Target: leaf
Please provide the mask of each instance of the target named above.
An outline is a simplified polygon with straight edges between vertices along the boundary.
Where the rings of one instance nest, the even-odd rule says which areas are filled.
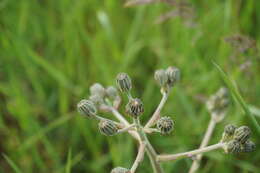
[[[11,159],[11,157],[10,159],[7,155],[3,154],[2,154],[5,159],[8,163],[13,169],[15,172],[16,173],[22,173],[22,172],[18,167]]]

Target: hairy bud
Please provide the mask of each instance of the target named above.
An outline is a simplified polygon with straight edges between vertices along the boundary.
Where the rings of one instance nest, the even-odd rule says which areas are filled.
[[[78,112],[83,115],[85,115],[89,117],[94,116],[97,112],[96,108],[93,102],[89,100],[84,99],[80,101],[77,105]]]
[[[97,106],[101,105],[104,101],[102,97],[99,95],[92,95],[89,97],[90,101],[91,101]]]
[[[116,124],[112,121],[108,120],[101,120],[98,125],[99,127],[100,132],[105,135],[108,136],[112,136],[116,134],[118,130],[118,128]]]
[[[119,73],[117,76],[116,80],[118,88],[119,88],[121,92],[129,92],[131,90],[132,86],[131,78],[125,73]]]
[[[246,126],[242,126],[238,128],[237,128],[234,133],[234,139],[238,141],[243,144],[250,138],[251,132],[250,128]]]
[[[161,133],[161,134],[165,135],[171,133],[171,132],[173,129],[174,123],[172,119],[170,117],[166,116],[161,118],[160,118],[157,123],[157,128]]]
[[[133,98],[132,100],[131,98],[126,106],[126,113],[133,117],[133,118],[137,118],[139,116],[144,112],[144,108],[143,104],[141,100],[137,98]]]
[[[256,148],[255,143],[249,140],[248,140],[243,144],[241,146],[241,151],[244,152],[251,152],[255,151]]]
[[[240,146],[240,142],[236,140],[232,140],[230,141],[226,144],[225,148],[224,148],[226,153],[230,153],[233,154],[241,152]]]
[[[230,141],[233,137],[236,127],[234,125],[230,124],[228,125],[226,125],[224,129],[223,135],[222,136],[222,140],[220,141],[225,142]]]
[[[154,78],[159,85],[161,87],[165,87],[167,83],[168,78],[165,70],[161,69],[160,70],[156,70],[154,74]]]
[[[106,88],[106,93],[109,98],[113,100],[118,96],[118,92],[116,88],[112,86],[110,86]]]
[[[177,81],[178,82],[180,79],[180,70],[178,68],[170,66],[170,67],[167,68],[166,73],[168,79],[167,80],[167,84],[171,87],[173,87]]]
[[[111,173],[130,173],[130,170],[122,167],[117,167],[113,169],[112,168]]]
[[[225,111],[229,103],[228,92],[229,91],[225,88],[220,88],[215,95],[212,95],[207,102],[207,107],[210,112],[220,114],[224,111]]]
[[[93,95],[97,95],[101,97],[101,98],[105,98],[104,97],[106,93],[105,94],[105,89],[101,84],[97,83],[93,84],[90,88],[90,94]]]

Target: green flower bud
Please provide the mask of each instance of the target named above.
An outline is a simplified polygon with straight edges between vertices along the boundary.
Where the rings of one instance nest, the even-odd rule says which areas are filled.
[[[112,86],[108,86],[110,87],[107,87],[106,92],[107,96],[111,99],[113,100],[118,96],[118,92],[116,88]]]
[[[250,128],[246,126],[242,126],[238,128],[237,128],[234,133],[234,139],[238,141],[242,144],[243,144],[250,138],[251,132]]]
[[[98,95],[102,98],[104,98],[105,94],[106,94],[105,89],[101,84],[97,83],[93,84],[90,88],[90,94],[93,95]]]
[[[165,134],[170,134],[173,129],[174,125],[174,124],[173,120],[169,117],[167,116],[163,116],[165,117],[162,117],[158,120],[157,125],[157,129],[162,133],[160,134],[167,135]]]
[[[122,167],[117,167],[113,169],[112,168],[111,173],[130,173],[130,170]]]
[[[144,108],[143,104],[141,100],[137,98],[133,98],[132,100],[131,98],[126,106],[126,113],[133,117],[133,118],[137,118],[139,116],[144,112]]]
[[[89,100],[84,99],[80,101],[77,105],[77,109],[80,114],[85,115],[89,117],[94,116],[97,112],[96,108],[93,102]]]
[[[98,125],[99,127],[100,132],[104,135],[108,136],[112,136],[116,134],[118,130],[118,126],[112,121],[108,120],[101,120]]]
[[[119,73],[117,76],[116,80],[118,88],[119,88],[121,92],[128,92],[130,91],[132,87],[131,78],[125,73]]]
[[[165,87],[167,83],[168,78],[165,70],[161,69],[160,70],[156,70],[154,74],[154,78],[159,85],[161,87]]]
[[[170,66],[172,67],[168,67],[166,71],[167,79],[168,77],[167,82],[167,84],[171,87],[173,87],[177,81],[178,82],[180,79],[180,70],[178,68],[174,67]]]
[[[247,141],[243,144],[241,146],[241,151],[244,152],[251,152],[255,151],[256,147],[255,143],[249,140]]]
[[[228,125],[226,125],[222,136],[222,140],[220,141],[225,142],[230,141],[233,137],[236,127],[234,125],[230,124]]]
[[[226,144],[225,148],[224,148],[226,153],[236,154],[237,153],[241,152],[240,146],[240,142],[236,140],[232,140],[230,141]]]

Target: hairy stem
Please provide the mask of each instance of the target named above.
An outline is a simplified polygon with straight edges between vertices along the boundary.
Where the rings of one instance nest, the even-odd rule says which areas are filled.
[[[157,158],[157,154],[147,137],[143,129],[143,128],[140,123],[139,119],[137,118],[135,119],[134,117],[134,122],[136,125],[138,134],[139,134],[142,141],[146,143],[146,151],[149,157],[154,173],[164,173],[164,172],[160,164],[156,159]]]
[[[158,106],[156,110],[153,114],[149,121],[147,123],[144,128],[149,128],[153,126],[160,117],[160,113],[167,100],[169,93],[170,92],[163,92],[163,96],[161,100],[159,105]]]
[[[139,165],[143,160],[144,155],[145,151],[146,144],[143,142],[142,142],[139,147],[138,153],[134,163],[131,168],[130,172],[133,173],[135,173],[136,170]]]
[[[186,152],[175,154],[171,154],[161,155],[157,156],[157,161],[161,162],[166,161],[170,161],[182,158],[191,157],[195,155],[207,152],[221,148],[223,148],[225,145],[225,143],[216,143],[218,144],[210,145],[210,146],[199,149],[194,150]]]
[[[201,148],[203,148],[207,146],[214,130],[216,123],[216,122],[212,117],[209,123],[208,127],[203,139],[201,144],[200,147]],[[202,154],[197,154],[195,158],[189,171],[189,173],[193,173],[199,168],[200,162],[202,158]]]

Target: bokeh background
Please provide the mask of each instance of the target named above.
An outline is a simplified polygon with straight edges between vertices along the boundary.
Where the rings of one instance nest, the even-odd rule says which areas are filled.
[[[158,86],[154,83],[153,74],[157,68],[165,68],[170,65],[178,66],[182,73],[181,82],[174,88],[166,105],[162,111],[163,115],[171,116],[175,122],[175,132],[169,136],[161,136],[155,133],[149,137],[158,152],[164,153],[168,152],[175,153],[197,148],[207,127],[210,116],[205,107],[204,101],[220,87],[225,85],[219,72],[212,62],[216,62],[236,83],[241,94],[255,117],[259,120],[260,105],[259,54],[258,50],[260,33],[260,2],[256,0],[214,0],[190,1],[194,9],[194,14],[184,17],[176,16],[159,24],[155,22],[159,16],[177,8],[166,3],[154,3],[131,8],[124,8],[124,1],[119,0],[0,0],[0,166],[0,173],[63,173],[106,173],[116,166],[130,167],[135,158],[137,147],[136,142],[126,134],[110,137],[105,137],[98,132],[96,123],[78,115],[76,108],[77,102],[83,98],[87,98],[89,94],[89,86],[97,81],[105,86],[110,85],[115,85],[115,75],[120,72],[127,72],[134,82],[133,95],[141,98],[145,105],[145,113],[141,119],[144,123],[155,109],[161,97]],[[216,143],[220,138],[224,126],[229,123],[251,126],[252,132],[252,140],[257,144],[257,150],[253,153],[234,155],[227,155],[220,151],[216,151],[205,154],[199,172],[239,172],[243,173],[254,172],[260,172],[260,143],[259,136],[252,123],[236,100],[232,99],[228,114],[225,120],[217,126],[210,144]],[[255,41],[253,50],[240,52],[223,39],[234,34],[240,34],[245,35]],[[167,173],[174,172],[187,172],[192,161],[188,158],[162,164]],[[137,171],[141,173],[153,172],[146,156],[144,162]]]

